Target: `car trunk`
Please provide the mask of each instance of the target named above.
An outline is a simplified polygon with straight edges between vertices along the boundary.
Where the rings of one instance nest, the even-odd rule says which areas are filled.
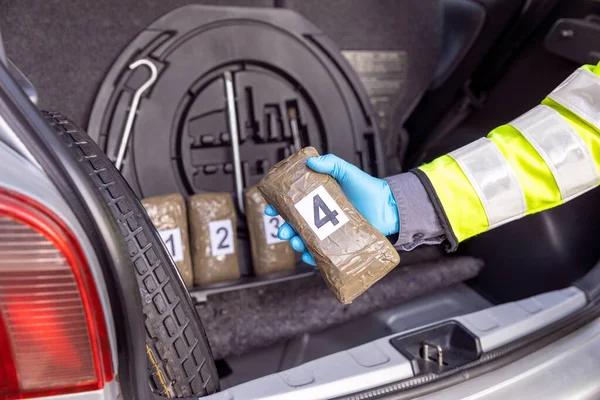
[[[275,25],[282,14],[289,30],[301,33],[312,50],[323,49],[333,66],[328,71],[331,81],[321,83],[308,75],[294,83],[311,93],[293,98],[306,110],[306,141],[333,150],[336,143],[355,141],[338,151],[373,174],[383,176],[400,173],[477,138],[535,105],[577,65],[543,49],[544,39],[557,19],[565,17],[582,18],[596,10],[587,1],[555,2],[550,6],[534,1],[526,8],[523,1],[386,1],[230,0],[216,1],[160,0],[91,2],[87,1],[1,1],[0,25],[8,57],[30,79],[38,91],[40,108],[59,109],[88,130],[110,157],[116,150],[121,124],[112,136],[105,122],[124,117],[130,103],[111,102],[118,90],[131,95],[135,79],[123,82],[130,58],[151,47],[143,36],[158,30],[146,28],[165,13],[190,3],[219,6],[202,12],[261,15]],[[282,378],[291,389],[311,385],[302,365],[348,354],[360,359],[354,348],[375,344],[392,363],[402,353],[407,380],[416,374],[415,359],[423,356],[422,339],[410,339],[411,329],[442,324],[440,330],[430,334],[432,344],[444,343],[444,351],[460,353],[476,342],[475,355],[464,356],[464,363],[525,336],[584,307],[589,295],[569,286],[587,273],[600,256],[595,241],[600,219],[596,191],[557,209],[513,223],[461,245],[458,253],[447,254],[442,246],[421,247],[401,254],[402,264],[350,305],[339,304],[316,271],[300,262],[293,274],[258,277],[253,274],[245,217],[239,210],[240,280],[215,285],[199,286],[190,289],[211,344],[224,389],[296,368]],[[149,129],[138,134],[136,151],[165,157],[179,175],[171,180],[152,179],[154,172],[138,163],[122,172],[140,198],[179,192],[186,196],[205,191],[237,191],[233,180],[186,159],[184,152],[194,152],[193,146],[181,147],[182,133],[173,128],[196,119],[164,116],[165,130],[150,131],[161,118],[141,107],[138,119]],[[249,82],[255,101],[267,109],[296,95],[273,83],[303,75],[294,53],[281,58],[281,70],[268,70],[277,78]],[[344,106],[321,106],[313,94],[322,83],[343,92]],[[248,146],[244,147],[252,165],[266,159],[271,165],[284,155]],[[221,154],[209,164],[224,166],[232,161],[227,146],[214,146],[198,158]],[[221,137],[223,127],[205,119],[197,134],[200,142],[208,125],[212,136]],[[210,108],[214,97],[199,97],[184,110]],[[489,82],[485,71],[495,59],[505,67]],[[249,168],[246,183],[256,183],[268,168]],[[220,51],[227,53],[236,36],[224,37]],[[485,332],[488,319],[496,320],[494,339]],[[531,67],[543,64],[553,67],[532,77]],[[155,152],[153,142],[175,137],[164,143],[165,153]],[[281,9],[292,10],[303,17],[286,20]],[[331,376],[331,382],[361,375],[350,371],[347,375]],[[515,96],[517,88],[528,84],[527,96]],[[261,114],[256,119],[265,126],[271,114]],[[192,90],[196,77],[191,75],[184,88]],[[165,102],[180,102],[181,96],[165,96]],[[183,150],[176,157],[167,152],[179,145]],[[390,340],[397,336],[406,340],[395,347]],[[448,319],[458,321],[459,327],[446,328]],[[480,90],[475,97],[470,89],[474,81]],[[440,354],[424,359],[436,365]],[[170,64],[163,62],[161,72],[165,76]],[[244,71],[255,65],[245,58]],[[388,361],[373,365],[384,371]]]

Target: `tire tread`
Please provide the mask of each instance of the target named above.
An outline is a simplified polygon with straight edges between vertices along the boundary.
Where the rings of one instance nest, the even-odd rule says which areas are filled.
[[[148,355],[149,383],[155,394],[168,397],[204,396],[215,392],[219,389],[218,377],[206,335],[192,302],[174,263],[168,255],[157,232],[138,199],[113,164],[90,137],[61,114],[56,112],[43,112],[47,120],[91,179],[110,209],[118,224],[134,266],[143,304],[146,332],[146,343]]]

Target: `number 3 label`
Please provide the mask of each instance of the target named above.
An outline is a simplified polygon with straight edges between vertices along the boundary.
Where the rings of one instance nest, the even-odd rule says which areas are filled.
[[[162,239],[166,246],[168,251],[175,262],[183,261],[183,252],[181,231],[179,228],[160,230],[159,233]]]
[[[229,219],[223,220],[209,222],[209,230],[212,256],[216,256],[232,254],[234,253],[234,247],[232,221]]]
[[[264,230],[266,239],[266,243],[269,245],[284,242],[278,238],[277,234],[279,229],[284,222],[283,218],[279,216],[274,217],[263,214],[263,218]]]
[[[294,205],[295,207],[320,240],[323,240],[340,228],[350,220],[344,213],[332,197],[328,193],[323,186],[320,186]]]

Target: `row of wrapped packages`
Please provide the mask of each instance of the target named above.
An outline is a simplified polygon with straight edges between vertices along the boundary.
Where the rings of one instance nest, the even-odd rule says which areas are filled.
[[[142,202],[179,270],[187,288],[240,279],[237,245],[237,224],[235,207],[230,193],[203,193],[191,196],[186,200],[179,194],[175,194],[145,198]],[[278,239],[277,232],[283,221],[280,217],[271,217],[264,214],[266,202],[257,188],[253,186],[245,189],[244,194],[245,211],[250,240],[254,274],[259,276],[268,274],[294,271],[296,263],[295,254],[289,244]]]

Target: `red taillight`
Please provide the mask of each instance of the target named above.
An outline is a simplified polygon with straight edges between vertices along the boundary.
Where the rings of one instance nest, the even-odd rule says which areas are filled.
[[[71,231],[53,214],[36,202],[13,193],[0,190],[0,399],[19,399],[70,393],[100,389],[113,378],[112,364],[108,335],[103,313],[92,275],[78,243]]]

